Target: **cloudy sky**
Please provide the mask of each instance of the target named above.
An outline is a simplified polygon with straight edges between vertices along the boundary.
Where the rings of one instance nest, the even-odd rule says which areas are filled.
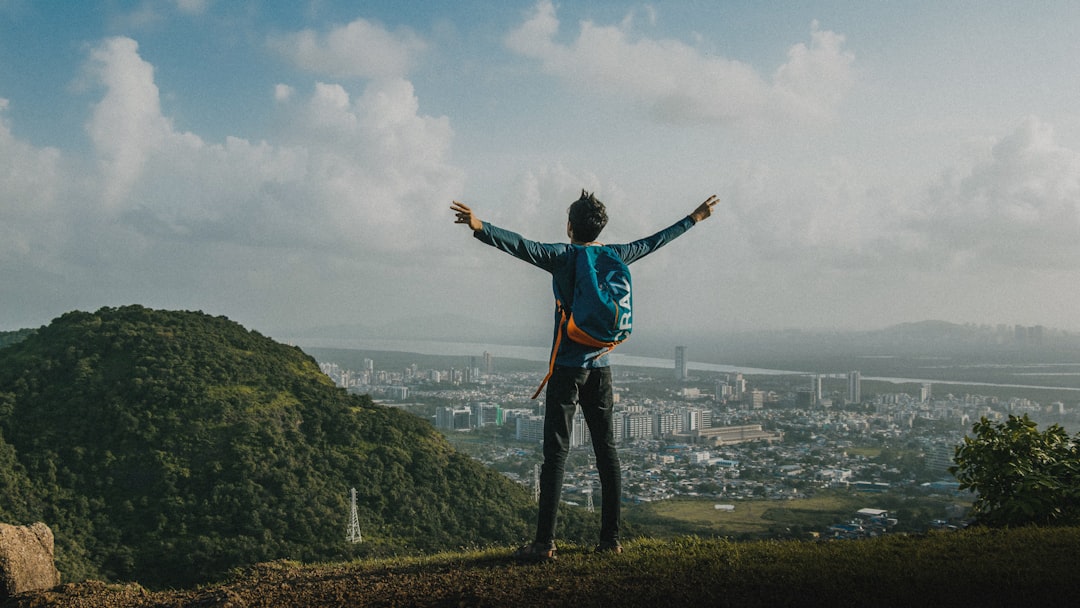
[[[416,318],[450,314],[496,328],[523,322],[547,329],[551,305],[548,276],[481,244],[454,222],[449,202],[462,199],[486,219],[541,241],[563,240],[566,207],[586,187],[609,206],[608,243],[632,240],[669,226],[714,192],[722,199],[713,218],[633,267],[639,322],[654,331],[727,331],[764,328],[872,328],[925,319],[1080,328],[1080,25],[1080,2],[723,2],[507,1],[405,2],[194,0],[0,0],[0,330],[40,326],[66,311],[132,304],[222,314],[271,336],[320,325],[410,323]]]

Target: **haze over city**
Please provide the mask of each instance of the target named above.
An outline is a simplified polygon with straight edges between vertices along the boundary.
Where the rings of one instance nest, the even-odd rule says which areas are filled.
[[[64,312],[135,303],[157,308],[204,310],[274,336],[326,325],[410,325],[420,318],[467,319],[480,341],[497,339],[498,329],[528,323],[546,337],[552,303],[547,275],[482,245],[452,221],[451,200],[466,201],[483,219],[541,241],[565,240],[565,209],[585,187],[608,205],[611,221],[601,240],[627,242],[673,224],[713,193],[722,199],[710,220],[633,267],[638,323],[652,332],[723,332],[790,327],[870,329],[923,320],[1077,328],[1074,303],[1080,296],[1080,73],[1080,4],[1064,1],[1034,4],[947,2],[662,3],[513,1],[496,3],[150,1],[101,2],[0,0],[0,331],[41,326]]]

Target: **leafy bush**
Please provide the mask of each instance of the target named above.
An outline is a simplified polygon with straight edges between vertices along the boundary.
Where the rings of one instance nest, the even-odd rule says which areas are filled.
[[[955,451],[955,466],[949,468],[960,483],[960,488],[973,490],[977,495],[971,511],[978,522],[996,526],[1009,526],[1029,524],[1067,524],[1080,522],[1080,435],[1072,439],[1063,428],[1055,424],[1039,433],[1036,423],[1025,415],[1020,417],[1010,415],[1006,421],[998,423],[983,418],[973,426],[974,437],[968,435]]]

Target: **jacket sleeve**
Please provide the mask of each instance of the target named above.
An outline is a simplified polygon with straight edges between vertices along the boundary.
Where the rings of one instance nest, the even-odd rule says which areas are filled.
[[[691,217],[687,216],[671,226],[651,236],[626,244],[609,245],[623,260],[627,265],[645,256],[680,236],[692,227],[695,223]]]
[[[563,244],[555,244],[541,243],[527,239],[514,232],[499,228],[487,222],[483,222],[483,228],[473,233],[474,237],[483,242],[531,264],[550,272],[554,270],[556,257],[565,252],[568,246]]]

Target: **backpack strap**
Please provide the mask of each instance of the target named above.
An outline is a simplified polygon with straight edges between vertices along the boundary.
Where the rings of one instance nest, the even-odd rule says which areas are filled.
[[[555,338],[553,344],[549,362],[549,367],[547,373],[531,398],[535,400],[543,390],[553,373],[557,354],[564,331],[564,326],[568,325],[573,326],[573,319],[567,316],[566,311],[561,302],[557,302],[558,310],[560,314],[560,320]],[[589,345],[607,349],[590,357],[590,359],[598,358],[611,352],[618,343],[604,343],[593,341],[596,343]],[[571,327],[567,327],[568,332]]]
[[[562,303],[557,301],[557,305],[560,316],[560,320],[556,332],[556,336],[554,340],[550,357],[548,372],[535,392],[531,399],[536,399],[544,388],[552,375],[554,370],[557,353],[561,342],[563,331],[563,327],[567,319],[566,313]]]

